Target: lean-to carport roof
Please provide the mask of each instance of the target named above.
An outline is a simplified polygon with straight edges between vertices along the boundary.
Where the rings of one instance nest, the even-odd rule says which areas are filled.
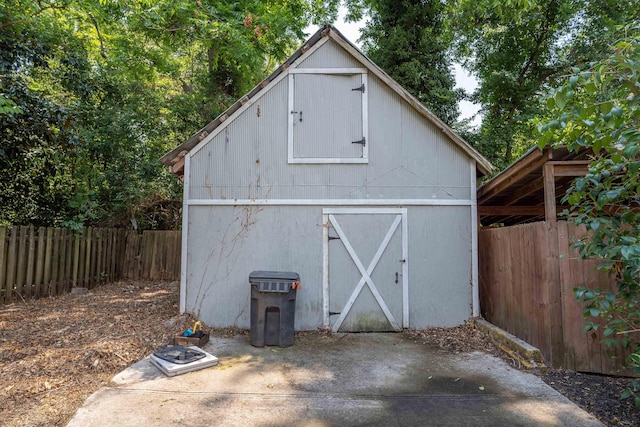
[[[516,161],[477,190],[478,215],[483,226],[495,224],[513,225],[544,220],[555,219],[557,214],[569,207],[561,204],[561,200],[574,179],[587,173],[589,164],[593,155],[590,150],[582,150],[578,152],[571,152],[564,148],[545,148],[544,150],[534,147]]]
[[[223,123],[227,120],[243,106],[251,101],[261,92],[277,77],[284,72],[300,57],[324,37],[329,37],[343,47],[364,65],[370,72],[383,81],[404,99],[419,113],[441,131],[444,136],[468,156],[476,161],[478,175],[488,175],[493,168],[489,161],[480,154],[434,114],[430,111],[362,53],[358,48],[349,41],[333,26],[327,25],[321,28],[299,49],[270,75],[224,112],[187,140],[163,156],[160,161],[171,168],[172,172],[181,177],[184,173],[184,155],[215,132],[219,128],[224,128]]]

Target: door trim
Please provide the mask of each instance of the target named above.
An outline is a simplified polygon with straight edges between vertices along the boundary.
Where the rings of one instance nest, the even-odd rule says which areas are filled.
[[[323,319],[325,327],[330,327],[329,300],[329,227],[333,226],[362,276],[333,327],[335,333],[339,329],[365,284],[367,284],[373,295],[385,314],[394,329],[400,331],[400,327],[379,294],[370,276],[399,226],[401,227],[402,241],[402,292],[402,328],[409,328],[408,283],[408,235],[407,208],[363,208],[323,208]],[[359,259],[334,216],[334,215],[347,214],[352,215],[393,214],[397,216],[385,236],[367,270]]]

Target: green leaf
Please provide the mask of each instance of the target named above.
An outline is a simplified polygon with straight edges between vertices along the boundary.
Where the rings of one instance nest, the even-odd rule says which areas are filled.
[[[600,105],[600,112],[606,115],[607,114],[611,111],[613,107],[613,103],[609,101],[607,102],[605,102]]]
[[[615,106],[617,107],[613,107],[610,112],[612,116],[617,117],[621,117],[623,112],[622,108]]]
[[[557,92],[555,96],[555,103],[558,108],[563,109],[565,109],[564,108],[566,104],[566,100],[564,92]]]
[[[621,393],[621,399],[625,399],[630,398],[633,394],[631,390],[625,390],[625,391]]]
[[[590,308],[589,307],[589,312],[590,316],[594,317],[598,317],[600,314],[601,313],[599,309],[594,307]]]

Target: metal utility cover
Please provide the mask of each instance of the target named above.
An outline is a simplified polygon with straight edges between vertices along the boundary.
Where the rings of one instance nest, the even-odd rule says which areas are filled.
[[[186,348],[204,354],[204,357],[201,358],[190,363],[184,364],[173,363],[156,356],[153,353],[150,357],[150,362],[166,375],[170,377],[207,368],[218,364],[218,358],[195,346]]]

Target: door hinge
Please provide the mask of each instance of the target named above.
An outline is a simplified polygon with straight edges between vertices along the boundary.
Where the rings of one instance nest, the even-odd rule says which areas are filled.
[[[362,91],[360,92],[365,93],[365,85],[363,82],[360,87],[354,88],[353,87],[352,91]]]
[[[337,237],[329,236],[328,239],[329,241],[334,240],[339,240],[340,238],[341,237]]]
[[[353,144],[360,144],[364,146],[366,145],[366,138],[364,137],[360,140],[350,142]]]
[[[342,313],[340,312],[334,312],[330,311],[329,313],[330,317],[332,315],[339,315]]]

